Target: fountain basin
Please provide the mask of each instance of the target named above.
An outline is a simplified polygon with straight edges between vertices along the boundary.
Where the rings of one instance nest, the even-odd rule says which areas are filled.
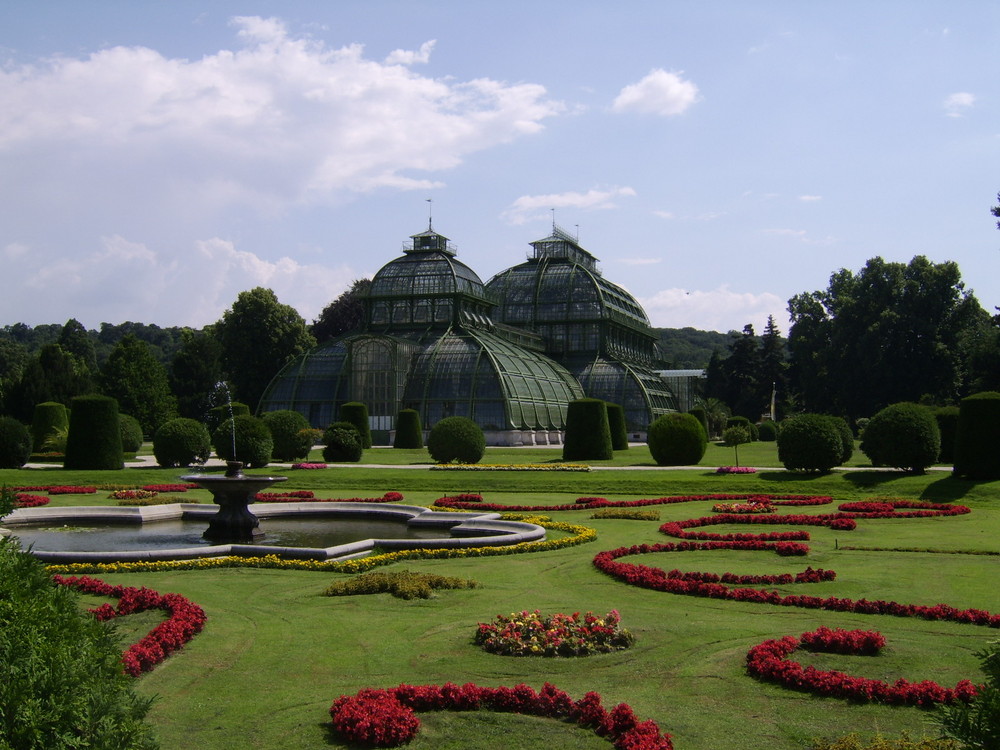
[[[227,470],[224,475],[202,474],[184,475],[180,479],[197,484],[211,493],[218,510],[208,520],[208,526],[203,535],[204,539],[217,543],[251,543],[262,539],[265,533],[260,529],[258,517],[248,508],[258,493],[276,483],[286,481],[287,477],[275,476],[245,475],[242,470],[244,465],[241,461],[227,461]]]
[[[376,548],[391,550],[500,546],[545,539],[545,529],[532,523],[501,520],[498,513],[460,513],[432,511],[421,506],[342,502],[305,502],[301,503],[256,503],[255,510],[259,518],[328,519],[334,524],[339,519],[363,518],[395,521],[410,528],[440,529],[449,535],[434,539],[392,538],[369,538],[328,547],[288,547],[250,543],[200,544],[161,549],[43,550],[30,550],[37,558],[50,563],[88,562],[124,562],[190,559],[225,556],[259,557],[272,554],[286,559],[339,560],[365,556]],[[151,524],[167,520],[205,520],[214,516],[217,510],[210,506],[183,503],[159,506],[131,507],[75,507],[18,509],[5,518],[0,533],[10,533],[16,536],[18,528],[72,524]]]

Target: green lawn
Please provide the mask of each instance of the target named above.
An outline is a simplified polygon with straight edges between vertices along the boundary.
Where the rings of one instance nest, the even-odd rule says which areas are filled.
[[[108,582],[179,592],[203,606],[210,617],[203,633],[137,684],[141,693],[158,696],[151,717],[165,748],[343,748],[325,729],[329,704],[338,696],[370,686],[470,681],[485,685],[552,682],[576,698],[593,689],[610,705],[623,701],[673,735],[678,750],[804,748],[817,736],[931,731],[927,711],[860,705],[798,693],[746,677],[743,665],[747,649],[764,640],[826,626],[880,630],[888,640],[886,652],[877,658],[798,654],[802,661],[882,679],[931,679],[947,685],[982,677],[973,653],[998,634],[975,626],[807,610],[675,596],[626,586],[593,569],[594,554],[623,545],[664,541],[656,522],[589,518],[588,510],[553,514],[555,520],[586,524],[598,530],[597,542],[557,551],[490,558],[413,561],[393,567],[477,579],[480,589],[438,592],[432,600],[405,601],[386,595],[327,598],[320,594],[336,574],[245,569],[105,575]],[[392,489],[403,492],[407,503],[426,504],[451,491],[481,491],[493,503],[556,505],[583,495],[625,498],[740,491],[831,494],[843,501],[877,494],[966,503],[974,513],[950,518],[862,521],[853,533],[813,528],[807,559],[735,551],[658,554],[636,561],[668,568],[749,573],[796,572],[808,565],[837,570],[837,581],[782,589],[801,593],[1000,610],[994,586],[997,556],[962,552],[1000,552],[1000,484],[955,481],[946,471],[917,476],[854,470],[809,479],[779,471],[723,478],[705,471],[594,471],[587,473],[446,473],[426,469],[338,467],[323,471],[268,470],[293,477],[282,487],[315,489],[320,496],[375,496]],[[487,654],[471,644],[476,624],[515,610],[606,612],[617,608],[638,642],[628,651],[579,659],[510,658]],[[552,721],[487,713],[420,715],[424,726],[411,748],[610,748],[590,733]],[[178,470],[129,469],[122,472],[2,471],[0,483],[17,484],[175,481]],[[549,449],[496,450],[484,459],[491,463],[536,462],[560,457]],[[657,506],[662,521],[710,514],[709,502]],[[776,465],[773,444],[741,448],[741,464]],[[420,463],[420,452],[372,450],[364,461]],[[58,504],[111,503],[104,494],[55,498]],[[714,447],[705,465],[731,464],[732,449]],[[634,446],[617,464],[649,462],[646,450]],[[858,550],[844,547],[936,549],[960,554]],[[122,623],[124,639],[149,626]],[[828,505],[803,512],[831,512]]]

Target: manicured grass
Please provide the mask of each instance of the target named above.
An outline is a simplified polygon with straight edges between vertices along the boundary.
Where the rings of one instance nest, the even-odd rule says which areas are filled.
[[[547,680],[578,698],[591,689],[600,693],[608,707],[623,701],[673,735],[677,750],[732,748],[784,750],[807,747],[810,738],[850,733],[921,734],[927,726],[925,710],[852,704],[799,693],[748,678],[742,666],[748,649],[761,641],[825,626],[881,630],[889,644],[879,658],[796,654],[802,662],[883,679],[932,679],[945,685],[982,677],[973,653],[998,634],[982,627],[880,616],[844,614],[677,596],[626,586],[596,571],[590,561],[597,552],[625,545],[668,541],[657,529],[663,521],[709,515],[711,502],[652,507],[661,514],[661,522],[589,518],[591,511],[552,513],[555,520],[586,524],[598,530],[598,541],[575,548],[517,556],[411,561],[390,567],[477,580],[479,589],[438,592],[431,600],[403,601],[387,594],[330,598],[321,595],[336,574],[248,569],[105,575],[105,581],[180,593],[205,608],[209,619],[204,632],[137,684],[142,694],[159,696],[151,715],[165,749],[346,747],[326,733],[327,709],[336,696],[369,687],[446,682],[513,685],[523,681],[538,689]],[[424,469],[335,468],[315,471],[271,471],[293,477],[282,487],[340,496],[377,496],[390,489],[404,492],[406,503],[427,504],[449,491],[481,491],[490,503],[557,505],[584,495],[626,499],[681,494],[742,491],[833,494],[838,501],[878,494],[961,502],[973,508],[973,514],[948,518],[861,521],[852,533],[814,528],[807,558],[729,551],[655,554],[634,561],[671,569],[770,573],[797,572],[807,565],[837,570],[837,581],[805,586],[768,587],[791,593],[1000,609],[993,584],[996,556],[850,550],[844,546],[929,548],[953,551],[1000,552],[1000,494],[997,483],[958,482],[942,471],[916,477],[884,472],[848,471],[807,479],[782,472],[720,478],[703,471],[595,471],[588,473],[445,473]],[[484,653],[471,643],[477,623],[511,611],[537,609],[547,613],[618,609],[638,643],[627,651],[578,659],[511,658]],[[425,727],[409,748],[493,748],[611,747],[591,734],[554,721],[480,713],[420,715]],[[0,482],[14,484],[172,481],[165,470],[127,470],[123,472],[0,471]],[[58,504],[112,503],[100,495],[53,498]],[[831,512],[832,505],[801,512]],[[711,531],[746,531],[733,525]]]

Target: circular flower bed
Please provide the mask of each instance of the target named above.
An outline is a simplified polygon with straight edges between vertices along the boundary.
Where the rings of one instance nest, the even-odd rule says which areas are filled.
[[[626,649],[634,644],[634,635],[622,627],[619,613],[615,610],[602,617],[590,612],[585,613],[541,615],[537,609],[532,612],[526,610],[508,615],[498,615],[493,623],[480,623],[474,640],[486,651],[507,656],[583,656]]]

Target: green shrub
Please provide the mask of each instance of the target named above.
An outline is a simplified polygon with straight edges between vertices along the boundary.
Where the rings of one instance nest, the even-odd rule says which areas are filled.
[[[920,474],[936,461],[940,451],[940,432],[936,421],[929,408],[913,403],[904,402],[887,406],[872,417],[865,431],[861,447],[862,452],[869,458],[874,466],[891,466]]]
[[[214,434],[217,429],[223,422],[232,417],[251,414],[249,406],[241,402],[235,401],[233,402],[219,405],[211,408],[206,416],[205,424],[210,434]]]
[[[697,418],[701,423],[707,435],[711,434],[710,433],[709,423],[707,411],[702,406],[697,406],[690,409],[688,412]]]
[[[340,407],[339,417],[341,421],[349,422],[354,425],[358,433],[361,443],[362,449],[368,449],[372,447],[372,440],[370,431],[368,411],[366,405],[360,402],[347,402]]]
[[[759,440],[762,442],[773,442],[777,440],[778,427],[777,423],[769,420],[764,420],[758,427]]]
[[[353,424],[346,422],[335,422],[323,432],[322,441],[324,445],[323,452],[324,460],[328,462],[359,462],[363,453],[360,437],[357,430]]]
[[[960,401],[959,419],[955,443],[954,466],[955,476],[978,480],[991,480],[1000,478],[1000,393],[989,391],[975,394]]]
[[[934,409],[932,413],[937,422],[941,438],[941,447],[937,463],[953,464],[960,409],[955,406],[947,406]]]
[[[185,418],[176,418],[162,424],[153,437],[153,452],[158,464],[163,467],[183,467],[192,464],[202,464],[209,458],[211,451],[211,438],[204,424],[193,419]]]
[[[419,449],[424,447],[421,422],[418,411],[411,409],[402,409],[398,415],[396,425],[396,433],[394,439],[393,447],[400,449]]]
[[[834,467],[840,465],[844,451],[844,446],[841,433],[833,418],[827,415],[809,414],[802,414],[782,422],[777,438],[778,457],[787,470],[806,472],[828,472]]]
[[[49,401],[35,404],[31,428],[32,443],[35,451],[42,451],[47,439],[59,429],[68,434],[69,414],[63,403]]]
[[[72,398],[71,413],[63,468],[78,470],[123,470],[124,464],[117,400],[105,396],[89,395]]]
[[[590,518],[595,519],[620,519],[629,520],[660,521],[660,513],[657,511],[649,511],[609,508],[597,510],[591,514]]]
[[[598,460],[607,460],[613,458],[613,448],[606,404],[603,400],[591,398],[583,398],[568,403],[563,453],[563,461]]]
[[[299,448],[299,455],[307,457],[315,445],[322,442],[323,431],[315,428],[310,427],[301,430],[296,434],[296,438]]]
[[[119,428],[121,436],[122,446],[123,451],[127,453],[136,453],[141,449],[143,441],[143,433],[142,428],[138,420],[129,415],[119,413]]]
[[[670,413],[657,418],[649,427],[647,435],[647,442],[651,455],[658,465],[694,465],[700,462],[707,448],[707,435],[700,421],[689,413]]]
[[[300,412],[292,410],[277,410],[262,414],[261,418],[271,434],[273,443],[272,456],[275,461],[288,462],[307,457],[312,445],[303,450],[302,442],[298,433],[302,430],[310,428],[309,422]]]
[[[759,432],[757,426],[747,418],[742,416],[732,416],[727,419],[726,427],[742,427],[748,430],[750,435],[751,441],[759,441]]]
[[[473,580],[427,573],[416,573],[406,570],[389,572],[378,571],[362,574],[350,579],[333,583],[323,592],[327,596],[340,596],[389,593],[395,597],[407,600],[418,598],[426,599],[432,597],[434,589],[463,589],[476,588],[479,584]]]
[[[432,458],[439,463],[449,463],[476,464],[481,460],[485,452],[485,439],[482,429],[469,418],[456,416],[442,419],[434,425],[429,434],[427,448]]]
[[[606,404],[610,432],[613,451],[627,450],[629,448],[628,435],[624,408],[620,405],[608,402]]]
[[[67,748],[127,748],[138,750],[157,747],[150,727],[143,722],[152,700],[138,697],[134,691],[134,680],[122,671],[121,647],[109,626],[83,611],[77,593],[65,586],[54,586],[43,565],[30,554],[20,552],[16,541],[0,540],[0,600],[6,605],[0,608],[0,671],[3,675],[0,685],[0,747],[33,750]]]
[[[845,419],[833,416],[829,416],[841,439],[842,449],[840,460],[841,465],[846,463],[852,458],[854,450],[854,435]]]
[[[32,451],[32,438],[29,429],[19,421],[9,416],[1,416],[0,421],[0,468],[13,469],[21,468],[30,458]]]
[[[734,426],[724,429],[722,436],[722,441],[726,446],[734,448],[735,466],[739,468],[738,450],[738,446],[744,444],[751,442],[751,438],[749,430],[742,426]]]
[[[246,467],[258,468],[266,466],[270,461],[273,448],[273,441],[269,430],[262,420],[246,414],[242,414],[231,420],[227,420],[220,424],[212,436],[212,444],[217,456],[227,461],[242,461]]]
[[[980,660],[981,670],[986,676],[985,683],[979,688],[975,699],[971,704],[957,701],[952,704],[941,706],[936,718],[944,736],[959,741],[962,748],[997,748],[1000,744],[1000,642],[995,640],[988,643],[986,647],[975,654]]]
[[[855,421],[856,431],[856,435],[859,439],[863,438],[864,431],[867,427],[870,421],[870,418],[859,418]]]

